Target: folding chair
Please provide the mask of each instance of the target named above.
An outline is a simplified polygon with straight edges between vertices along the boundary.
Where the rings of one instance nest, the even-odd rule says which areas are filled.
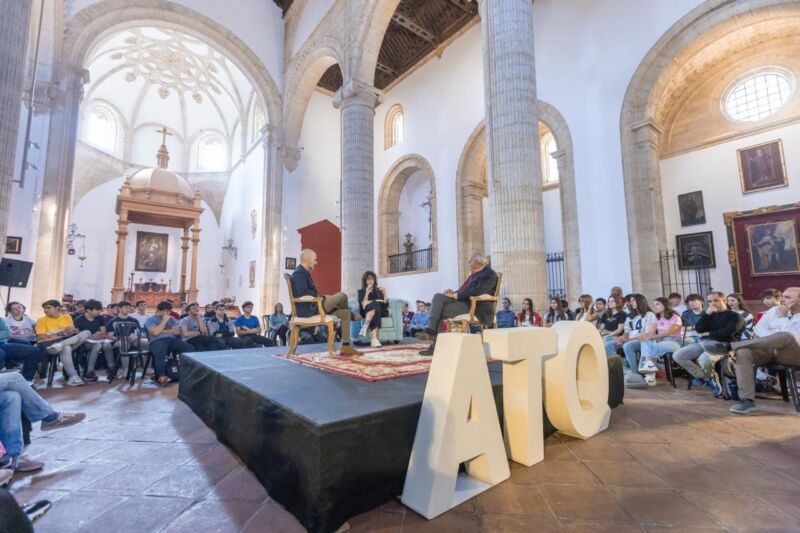
[[[140,327],[131,323],[121,322],[117,322],[113,324],[114,334],[117,339],[116,345],[117,351],[115,358],[115,373],[118,368],[122,357],[129,357],[128,374],[125,376],[132,388],[135,382],[137,364],[141,361],[143,365],[142,376],[143,381],[148,367],[152,363],[153,357],[149,350],[141,350],[141,343],[142,332]],[[131,336],[135,335],[135,341],[132,342]]]

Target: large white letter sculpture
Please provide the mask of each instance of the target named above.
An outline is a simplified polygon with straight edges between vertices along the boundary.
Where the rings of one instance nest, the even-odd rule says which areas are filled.
[[[611,412],[608,402],[609,385],[608,380],[608,364],[602,340],[595,327],[586,322],[563,321],[557,322],[553,327],[558,337],[558,356],[545,360],[545,406],[548,417],[555,427],[563,433],[578,438],[587,439],[608,428]]]
[[[509,459],[526,466],[531,466],[544,460],[543,414],[542,407],[542,388],[543,358],[556,355],[557,347],[556,333],[551,328],[521,328],[488,330],[484,332],[484,339],[488,345],[492,358],[503,362],[503,399],[504,429],[506,448]]]
[[[509,477],[510,473],[505,452],[483,348],[480,336],[465,334],[447,334],[439,336],[430,370],[402,497],[402,503],[429,519],[435,517]],[[457,474],[461,462],[466,464],[466,474]]]

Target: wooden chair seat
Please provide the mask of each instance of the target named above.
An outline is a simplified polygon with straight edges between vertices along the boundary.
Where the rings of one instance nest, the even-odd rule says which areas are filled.
[[[333,355],[335,340],[335,325],[332,316],[327,315],[324,310],[322,297],[306,296],[294,298],[290,275],[284,272],[284,278],[287,284],[292,318],[289,324],[290,332],[287,355],[294,354],[298,344],[300,329],[321,326],[326,326],[328,334],[328,353],[329,357]],[[296,308],[297,303],[313,303],[317,305],[318,314],[307,317],[299,317]]]
[[[448,320],[448,331],[455,331],[470,332],[470,326],[477,326],[480,331],[481,337],[483,337],[484,324],[480,320],[475,314],[478,303],[483,302],[490,302],[492,307],[492,316],[496,318],[497,305],[500,297],[500,293],[502,278],[502,274],[498,273],[497,281],[494,295],[486,294],[470,297],[471,304],[469,313],[462,314]],[[492,327],[495,327],[493,322]]]
[[[293,318],[290,324],[315,325],[320,325],[324,323],[331,322],[333,321],[333,317],[329,315],[322,316],[318,315],[314,315],[309,317],[297,317]]]

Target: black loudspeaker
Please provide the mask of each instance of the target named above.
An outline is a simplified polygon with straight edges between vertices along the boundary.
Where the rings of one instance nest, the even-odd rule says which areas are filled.
[[[0,286],[19,288],[23,288],[27,286],[28,281],[33,264],[32,262],[24,261],[13,259],[3,258],[0,262]]]

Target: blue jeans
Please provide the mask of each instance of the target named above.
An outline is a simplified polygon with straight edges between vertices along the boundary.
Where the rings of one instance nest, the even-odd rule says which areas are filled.
[[[166,374],[166,358],[169,353],[176,353],[193,352],[197,350],[190,344],[176,337],[164,338],[149,341],[149,350],[153,356],[155,376],[157,378]]]
[[[0,345],[0,368],[4,366],[7,361],[19,361],[23,363],[22,376],[28,381],[33,380],[38,363],[44,360],[45,356],[45,352],[36,347],[26,343],[14,342],[5,342]]]
[[[680,340],[673,338],[661,338],[659,339],[645,341],[641,343],[641,356],[644,357],[654,358],[669,353],[673,353],[681,348]]]
[[[617,354],[617,350],[616,339],[619,337],[609,337],[604,339],[605,354],[609,357]]]
[[[635,372],[636,372],[638,368],[637,361],[636,352],[641,350],[641,342],[636,340],[631,340],[623,344],[623,351],[629,368]]]
[[[32,423],[56,416],[57,412],[35,392],[21,375],[16,373],[0,374],[0,438],[6,448],[7,454],[13,457],[21,454],[23,445],[22,436],[21,415],[24,414]]]

